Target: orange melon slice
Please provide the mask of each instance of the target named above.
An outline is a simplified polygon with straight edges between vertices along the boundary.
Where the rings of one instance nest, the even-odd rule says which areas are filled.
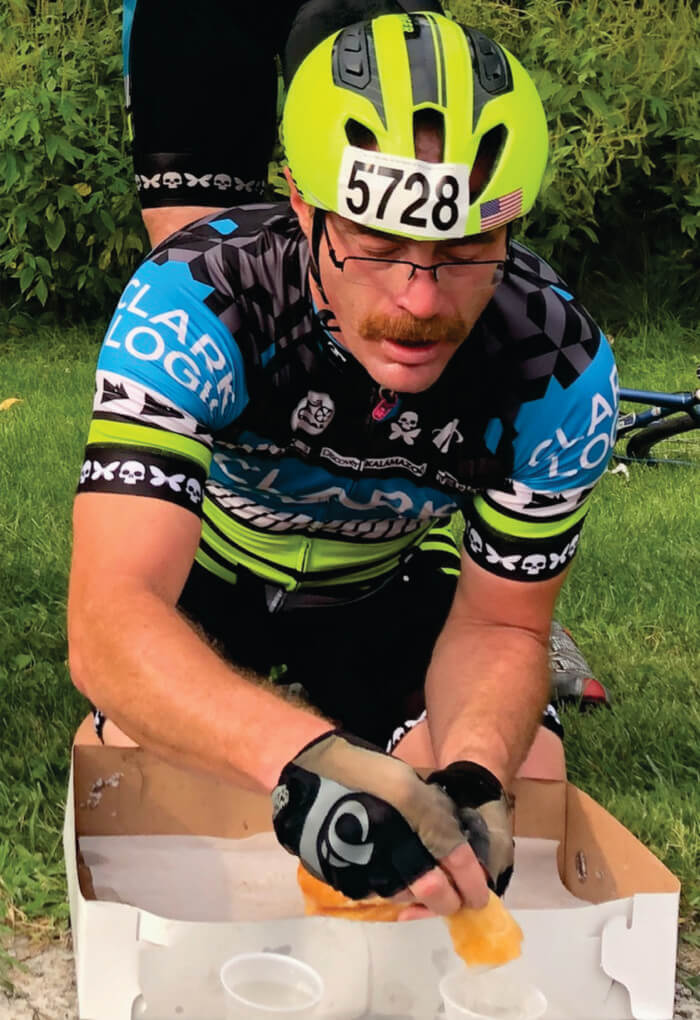
[[[462,908],[446,919],[455,951],[469,966],[484,965],[497,966],[515,959],[521,955],[522,931],[499,897],[490,891],[487,906],[478,910],[467,908]]]
[[[523,936],[519,926],[496,895],[490,891],[487,906],[479,910],[463,908],[446,919],[455,951],[469,966],[484,965],[497,966],[520,956]],[[408,906],[375,896],[360,900],[352,900],[313,876],[300,864],[296,873],[303,896],[306,914],[367,921],[396,921],[400,912]]]
[[[303,895],[306,914],[339,917],[355,920],[378,921],[396,921],[401,910],[405,906],[377,896],[373,896],[360,900],[353,900],[311,875],[300,863],[297,872],[297,879]]]

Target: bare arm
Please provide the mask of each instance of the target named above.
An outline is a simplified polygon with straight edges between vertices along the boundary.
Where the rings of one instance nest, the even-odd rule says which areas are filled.
[[[71,672],[75,685],[136,741],[168,759],[268,791],[272,789],[283,766],[308,742],[330,728],[330,722],[288,703],[240,674],[208,647],[175,608],[195,554],[201,527],[195,515],[162,500],[121,495],[87,493],[77,496],[74,512],[74,542],[69,594],[68,627]]]
[[[549,696],[548,639],[554,605],[566,573],[550,580],[528,583],[508,580],[486,572],[463,553],[461,574],[453,606],[437,642],[426,680],[426,698],[431,737],[439,767],[457,760],[472,760],[488,768],[508,787],[530,748]]]

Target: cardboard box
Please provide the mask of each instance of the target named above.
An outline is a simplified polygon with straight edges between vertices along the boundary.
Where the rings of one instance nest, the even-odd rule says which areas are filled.
[[[269,799],[169,765],[141,749],[75,748],[65,818],[64,839],[81,1020],[217,1020],[225,1015],[218,975],[222,962],[237,952],[267,949],[289,953],[314,965],[324,976],[327,990],[317,1015],[332,1020],[357,1018],[433,1020],[439,1016],[438,978],[458,963],[444,922],[438,918],[408,923],[375,924],[299,916],[302,902],[294,878],[296,861],[273,843]],[[524,956],[514,964],[543,990],[549,1001],[548,1018],[670,1020],[673,1014],[679,882],[650,852],[596,802],[570,784],[528,780],[516,785],[516,875],[505,899],[525,933]],[[108,874],[125,885],[119,893],[94,876]],[[175,856],[168,851],[174,836],[180,849]]]

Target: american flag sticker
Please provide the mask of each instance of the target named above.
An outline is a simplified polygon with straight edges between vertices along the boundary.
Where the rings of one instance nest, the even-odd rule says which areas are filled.
[[[518,189],[506,195],[480,204],[480,228],[482,232],[492,229],[520,215],[522,208],[522,189]]]

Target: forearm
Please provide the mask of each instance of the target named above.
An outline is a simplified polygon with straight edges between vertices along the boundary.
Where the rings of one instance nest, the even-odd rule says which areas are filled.
[[[486,625],[459,614],[452,614],[436,644],[426,680],[426,700],[430,733],[438,764],[441,768],[453,761],[470,760],[486,766],[505,785],[509,785],[526,756],[537,730],[549,693],[547,637],[536,631],[499,624]]]
[[[163,757],[189,767],[206,770],[228,781],[248,780],[250,786],[272,790],[283,766],[307,743],[330,728],[331,723],[282,699],[279,695],[242,675],[217,655],[176,610],[154,594],[143,589],[112,592],[108,611],[88,604],[72,607],[69,617],[71,669],[76,685],[130,737]]]

